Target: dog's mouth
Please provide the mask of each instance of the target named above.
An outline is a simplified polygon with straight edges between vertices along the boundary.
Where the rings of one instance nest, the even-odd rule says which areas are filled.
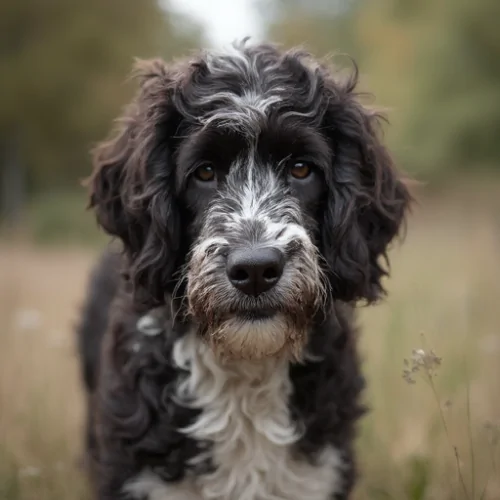
[[[307,334],[310,316],[306,314],[306,310],[303,306],[298,315],[292,307],[288,309],[283,302],[268,300],[251,301],[247,299],[244,303],[236,303],[224,310],[223,305],[219,303],[222,310],[217,310],[217,307],[200,307],[194,311],[198,313],[196,317],[200,325],[200,333],[220,359],[246,360],[257,361],[266,358],[283,356],[292,359],[300,359],[303,348],[307,340]],[[290,306],[295,305],[290,300]]]
[[[277,313],[276,309],[266,308],[260,308],[262,309],[248,310],[238,311],[234,314],[241,320],[249,322],[257,322],[272,319]]]

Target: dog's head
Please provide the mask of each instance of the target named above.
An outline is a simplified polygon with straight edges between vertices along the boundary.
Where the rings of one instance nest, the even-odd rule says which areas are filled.
[[[354,92],[357,81],[356,71],[349,79],[340,79],[306,54],[296,51],[282,52],[269,45],[248,46],[244,42],[228,54],[204,53],[194,60],[169,66],[158,60],[139,64],[140,92],[124,116],[119,134],[96,149],[94,172],[90,180],[91,200],[101,226],[122,240],[129,264],[128,272],[137,298],[153,306],[164,303],[166,295],[176,290],[187,297],[188,311],[200,326],[200,332],[218,352],[237,358],[257,359],[280,353],[299,355],[306,341],[308,328],[318,308],[332,300],[373,302],[384,292],[381,280],[387,273],[384,266],[387,246],[399,231],[410,197],[377,135],[380,116],[360,105]]]

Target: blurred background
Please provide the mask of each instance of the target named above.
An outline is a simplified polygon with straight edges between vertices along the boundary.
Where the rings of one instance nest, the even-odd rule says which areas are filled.
[[[199,47],[220,46],[248,35],[290,46],[299,44],[341,66],[350,64],[346,54],[355,58],[361,70],[361,89],[375,94],[375,103],[386,108],[391,122],[385,136],[401,168],[420,182],[404,245],[393,247],[389,297],[383,304],[361,310],[363,360],[369,384],[366,397],[372,411],[362,423],[358,445],[362,477],[355,496],[356,500],[500,499],[500,308],[500,1],[493,0],[1,0],[0,5],[0,500],[83,500],[89,498],[79,464],[83,409],[75,352],[73,331],[92,262],[107,240],[85,208],[86,198],[80,181],[90,173],[89,149],[105,136],[135,88],[127,79],[134,57],[160,56],[168,60]],[[429,351],[441,358],[439,367]]]

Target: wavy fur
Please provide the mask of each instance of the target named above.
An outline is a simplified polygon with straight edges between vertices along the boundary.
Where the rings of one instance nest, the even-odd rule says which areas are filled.
[[[159,500],[347,500],[351,495],[356,469],[353,447],[356,422],[365,411],[360,399],[364,383],[358,360],[354,312],[357,301],[374,302],[384,295],[383,278],[388,274],[387,247],[400,231],[411,198],[378,134],[382,117],[361,105],[356,94],[357,70],[346,81],[305,53],[243,42],[225,53],[207,52],[168,66],[160,60],[138,63],[139,91],[125,112],[116,133],[94,150],[94,170],[89,180],[90,202],[100,225],[123,244],[123,256],[113,255],[115,265],[101,265],[95,273],[79,333],[82,366],[88,397],[88,445],[94,466],[93,482],[98,500],[136,499]],[[236,249],[270,247],[282,254],[285,268],[275,287],[256,297],[243,294],[228,281],[226,257]],[[290,176],[293,160],[314,166],[304,182]],[[209,164],[216,170],[215,180],[208,183],[196,179],[197,168]]]

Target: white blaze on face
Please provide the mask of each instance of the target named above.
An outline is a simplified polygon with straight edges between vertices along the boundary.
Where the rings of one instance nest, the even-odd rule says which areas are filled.
[[[241,174],[229,180],[229,188],[227,196],[232,199],[233,203],[237,208],[227,215],[228,225],[231,230],[238,231],[244,223],[253,222],[262,224],[265,229],[264,241],[258,243],[274,242],[278,239],[283,243],[299,238],[308,248],[312,245],[309,236],[301,224],[302,214],[297,201],[292,199],[286,191],[286,186],[279,181],[278,175],[274,170],[272,165],[267,166],[261,165],[257,166],[256,153],[251,151],[249,157],[238,161],[232,166],[232,170],[245,172],[244,181],[241,180]]]

